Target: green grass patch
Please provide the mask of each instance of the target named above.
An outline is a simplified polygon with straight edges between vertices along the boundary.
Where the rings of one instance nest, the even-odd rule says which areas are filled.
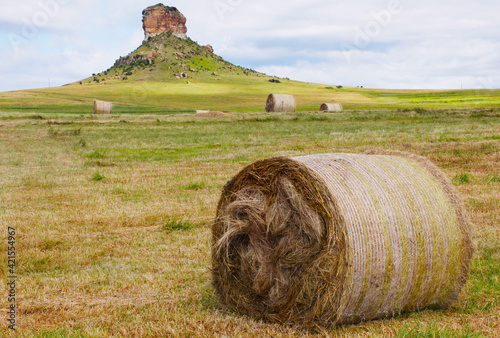
[[[91,159],[102,159],[106,158],[106,154],[108,151],[108,149],[104,148],[102,149],[97,149],[83,156],[86,158]]]
[[[500,305],[500,289],[498,286],[500,282],[500,242],[488,242],[482,241],[478,244],[476,256],[472,262],[471,266],[471,270],[467,287],[467,297],[464,301],[465,304],[461,310],[464,313],[476,313],[480,311],[490,311]]]
[[[458,184],[466,184],[471,182],[472,180],[472,176],[468,173],[463,173],[455,176],[452,180],[453,183]]]
[[[95,335],[90,335],[82,330],[77,328],[70,330],[63,328],[58,328],[56,329],[47,329],[41,330],[31,335],[32,338],[79,338],[92,337]],[[95,337],[102,336],[96,334]]]
[[[494,174],[496,175],[489,175],[484,178],[484,181],[489,182],[496,183],[500,183],[500,175],[498,174]]]
[[[96,182],[101,181],[105,179],[105,175],[104,177],[99,171],[95,171],[91,179]]]
[[[456,332],[446,325],[441,327],[435,322],[433,322],[425,326],[419,323],[413,326],[406,325],[397,333],[397,338],[478,338],[483,336],[480,332],[474,332],[467,327],[463,328],[460,332]]]
[[[53,137],[62,136],[77,136],[81,135],[82,128],[78,128],[74,129],[66,130],[50,127],[48,130],[48,134]]]
[[[177,231],[187,231],[195,228],[197,226],[194,224],[186,221],[174,219],[166,222],[162,227],[164,230]]]
[[[38,114],[34,114],[36,115],[30,115],[28,118],[36,120],[42,120],[46,119],[42,116]]]
[[[197,182],[189,184],[188,184],[182,187],[185,190],[200,190],[206,187],[206,183],[204,182]]]

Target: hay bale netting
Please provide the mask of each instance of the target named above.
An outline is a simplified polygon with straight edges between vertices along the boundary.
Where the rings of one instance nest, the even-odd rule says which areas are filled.
[[[113,104],[110,102],[95,100],[94,102],[93,113],[96,114],[111,114],[112,112],[112,110]]]
[[[290,158],[280,157],[258,161],[246,167],[224,186],[213,227],[212,276],[216,293],[222,302],[236,312],[275,322],[330,325],[338,323],[354,323],[426,308],[447,308],[456,300],[466,280],[473,250],[468,219],[450,182],[435,166],[422,157],[398,153],[381,155],[329,154]]]
[[[339,112],[343,111],[343,107],[342,104],[338,103],[323,103],[320,107],[320,111],[335,112]]]
[[[266,105],[266,112],[296,112],[296,101],[294,95],[276,94],[269,94]]]

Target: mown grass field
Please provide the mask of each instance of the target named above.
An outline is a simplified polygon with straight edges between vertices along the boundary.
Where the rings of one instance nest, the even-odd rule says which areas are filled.
[[[16,227],[18,298],[17,336],[47,337],[170,336],[233,337],[322,336],[347,337],[496,337],[500,326],[500,108],[490,108],[425,110],[424,97],[380,95],[409,103],[418,109],[357,110],[334,114],[300,112],[293,114],[237,113],[231,118],[200,119],[180,110],[174,113],[168,109],[192,109],[186,106],[161,106],[164,112],[141,106],[114,115],[95,117],[74,108],[68,91],[81,90],[71,87],[24,92],[14,99],[12,94],[1,94],[0,133],[0,216],[2,249],[7,246],[7,226]],[[210,286],[210,228],[222,186],[250,161],[278,155],[292,156],[328,152],[361,152],[372,149],[389,149],[407,151],[425,156],[437,164],[454,183],[473,222],[476,251],[469,280],[459,301],[448,311],[427,311],[328,330],[319,327],[314,331],[259,322],[231,313],[220,306]],[[4,295],[0,299],[1,317],[0,336],[15,336],[6,328],[7,300]],[[48,104],[24,110],[19,102],[26,98],[26,105],[34,105],[39,94]],[[4,248],[0,257],[2,280],[6,280],[7,255]],[[56,114],[48,112],[51,107],[67,107]],[[2,282],[0,294],[7,295],[7,286]]]

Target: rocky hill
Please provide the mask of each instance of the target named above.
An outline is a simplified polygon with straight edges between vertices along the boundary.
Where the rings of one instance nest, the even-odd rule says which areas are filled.
[[[146,8],[143,12],[143,26],[145,37],[143,44],[129,55],[119,58],[112,67],[105,71],[81,81],[80,84],[100,84],[121,81],[152,81],[167,82],[180,80],[198,82],[226,81],[238,77],[260,77],[262,81],[269,81],[270,78],[253,70],[233,65],[215,54],[212,45],[202,46],[187,37],[186,17],[176,8],[164,6],[163,3]]]

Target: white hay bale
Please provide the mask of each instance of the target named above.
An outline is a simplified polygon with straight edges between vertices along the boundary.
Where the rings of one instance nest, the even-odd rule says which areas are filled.
[[[323,103],[320,108],[320,111],[329,112],[339,112],[343,111],[343,107],[342,104],[338,103]]]
[[[294,95],[278,94],[273,94],[271,93],[268,97],[266,105],[266,112],[296,112],[296,101]]]
[[[94,102],[93,113],[96,114],[111,114],[112,112],[113,104],[110,102],[95,100]]]

